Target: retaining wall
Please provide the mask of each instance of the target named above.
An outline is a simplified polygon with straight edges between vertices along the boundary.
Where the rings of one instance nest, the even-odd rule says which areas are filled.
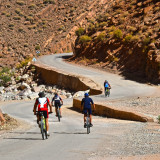
[[[40,75],[43,80],[46,84],[55,84],[65,88],[68,89],[75,91],[84,91],[90,89],[90,95],[95,95],[102,94],[102,88],[97,84],[93,81],[88,78],[86,78],[81,76],[77,76],[69,74],[63,73],[63,72],[53,68],[44,65],[36,64],[32,64],[35,66],[36,70]],[[149,117],[142,115],[138,113],[120,110],[118,110],[114,108],[103,105],[97,104],[95,104],[96,109],[95,113],[98,115],[102,116],[106,116],[110,118],[115,118],[119,119],[136,121],[145,122],[153,122],[153,119]],[[81,100],[79,99],[74,98],[73,101],[73,107],[79,109],[80,109],[81,105]]]

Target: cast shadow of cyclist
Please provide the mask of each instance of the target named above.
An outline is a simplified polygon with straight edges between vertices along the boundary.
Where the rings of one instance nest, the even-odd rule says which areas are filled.
[[[19,140],[42,140],[42,138],[4,138],[2,139],[6,139]]]
[[[75,133],[71,132],[51,132],[54,134],[65,134],[63,135],[68,134],[86,134],[86,132],[73,132]]]

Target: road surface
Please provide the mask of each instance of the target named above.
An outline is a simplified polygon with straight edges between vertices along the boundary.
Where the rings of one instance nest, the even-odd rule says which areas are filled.
[[[141,156],[152,154],[159,154],[160,148],[159,140],[160,136],[159,132],[160,128],[159,125],[151,123],[144,123],[110,119],[102,117],[96,116],[93,117],[93,127],[90,134],[86,134],[86,130],[83,126],[83,115],[80,113],[73,110],[72,105],[72,99],[64,100],[63,113],[63,117],[61,122],[58,121],[54,114],[50,115],[49,123],[50,125],[50,136],[48,140],[42,140],[39,128],[36,123],[36,119],[32,112],[34,101],[12,102],[1,106],[3,111],[23,122],[26,122],[31,128],[26,130],[23,128],[19,128],[2,135],[0,138],[0,160],[41,160],[45,159],[50,160],[56,159],[57,160],[104,160],[118,159],[118,156],[121,160],[125,157],[138,155]],[[140,94],[145,94],[145,90],[149,90],[152,94],[156,88],[145,85],[143,85],[130,81],[126,81],[121,77],[100,72],[100,71],[86,69],[78,67],[78,74],[80,74],[92,78],[97,82],[103,84],[104,79],[108,79],[112,85],[112,94],[113,98],[120,98],[115,87],[120,89],[125,88],[121,94],[122,97],[127,95],[130,96],[136,96]],[[65,64],[58,55],[48,56],[41,58],[41,62],[50,64],[54,62],[55,67],[61,67],[58,69],[64,69],[64,72],[73,72],[73,70],[77,71],[74,67],[69,64],[63,65]],[[101,94],[97,99],[104,99]]]

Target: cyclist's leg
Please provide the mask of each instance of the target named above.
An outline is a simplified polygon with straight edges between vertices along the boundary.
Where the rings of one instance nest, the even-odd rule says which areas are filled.
[[[61,104],[59,100],[59,106],[60,116],[62,116]]]
[[[87,109],[85,109],[83,110],[84,116],[84,123],[86,123],[87,111]]]
[[[90,124],[92,124],[92,109],[91,108],[89,109],[88,110],[90,118]]]
[[[58,104],[56,100],[55,103],[55,109],[56,115],[57,117],[57,112]]]
[[[49,116],[48,115],[48,111],[43,111],[44,119],[45,117],[46,128],[47,132],[49,129],[49,125],[48,120]]]

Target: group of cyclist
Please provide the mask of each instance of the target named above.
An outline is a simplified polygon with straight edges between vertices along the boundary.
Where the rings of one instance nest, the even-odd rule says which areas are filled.
[[[54,112],[52,110],[53,102],[54,102],[56,117],[57,115],[57,110],[59,106],[60,111],[60,115],[62,118],[62,112],[61,107],[63,103],[63,102],[62,98],[57,94],[59,93],[55,93],[53,99],[52,97],[52,101],[50,104],[50,100],[46,97],[45,96],[44,92],[40,92],[38,95],[40,96],[36,99],[33,110],[35,116],[36,114],[37,116],[37,124],[39,125],[40,118],[39,113],[39,112],[43,112],[43,114],[45,118],[46,122],[46,128],[48,137],[49,135],[49,125],[48,120],[49,116],[48,107],[48,105],[50,109],[50,113]],[[93,126],[92,121],[92,107],[94,111],[95,109],[95,105],[92,99],[93,98],[90,98],[88,93],[86,93],[85,92],[84,97],[81,102],[81,110],[83,111],[84,117],[84,128],[86,128],[86,122],[87,112],[89,113],[90,121],[90,127],[92,127]],[[107,80],[105,80],[104,85],[104,90],[106,91],[107,87],[109,89],[111,89],[111,87]],[[37,106],[38,108],[38,115],[37,112]]]

